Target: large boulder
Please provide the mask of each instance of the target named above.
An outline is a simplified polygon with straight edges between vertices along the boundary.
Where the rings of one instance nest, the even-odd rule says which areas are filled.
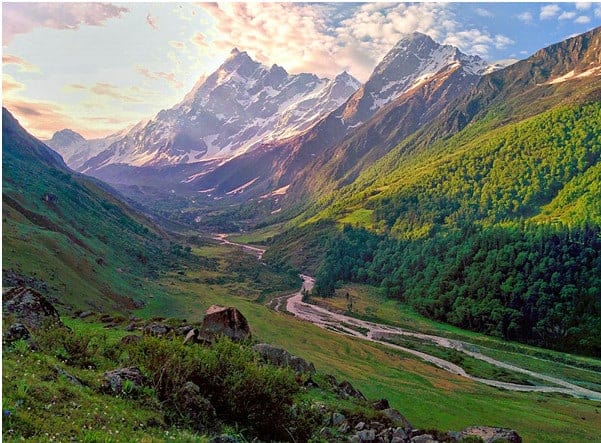
[[[297,373],[302,374],[307,373],[314,374],[316,370],[313,364],[297,356],[291,354],[284,349],[280,348],[265,343],[261,343],[253,346],[253,350],[259,354],[264,361],[273,365],[281,367],[288,367]]]
[[[216,417],[216,412],[209,400],[202,396],[201,391],[199,386],[189,380],[177,393],[175,405],[177,409],[180,413],[197,432],[205,432],[215,425]]]
[[[213,305],[207,309],[200,331],[200,335],[204,337],[214,337],[222,335],[228,337],[234,341],[242,341],[251,337],[251,332],[247,320],[236,308]]]
[[[144,327],[143,331],[144,335],[147,335],[157,337],[162,337],[166,336],[171,333],[172,329],[171,327],[162,323],[158,322],[152,322]]]
[[[43,328],[60,327],[64,326],[57,311],[52,304],[37,291],[28,287],[13,287],[3,294],[2,306],[3,316],[13,320],[8,323],[20,323],[24,325],[28,331],[33,332]]]
[[[115,394],[120,394],[124,393],[128,394],[139,389],[140,388],[148,385],[148,380],[137,367],[126,367],[108,371],[103,374],[103,391]],[[129,381],[129,388],[125,381]]]
[[[469,436],[475,436],[481,438],[486,443],[492,443],[498,441],[513,443],[521,443],[522,439],[516,431],[511,429],[482,426],[475,426],[473,427],[469,427],[460,432],[460,436],[463,438]]]
[[[400,412],[392,408],[388,408],[381,411],[383,415],[387,417],[393,425],[395,427],[399,427],[403,428],[407,430],[412,430],[413,428],[412,424],[408,420],[407,418],[403,416]]]
[[[341,382],[338,386],[338,392],[341,397],[346,398],[354,398],[360,400],[366,400],[366,397],[358,390],[353,387],[351,383],[345,380]]]

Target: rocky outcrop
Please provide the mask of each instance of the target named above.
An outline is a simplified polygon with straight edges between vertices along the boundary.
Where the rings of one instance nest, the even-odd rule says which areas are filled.
[[[459,433],[459,438],[464,438],[470,436],[480,437],[484,443],[491,443],[499,441],[511,443],[521,443],[522,440],[518,433],[514,430],[502,428],[481,426],[476,426],[472,427],[468,427]]]
[[[44,328],[64,326],[57,311],[52,304],[34,289],[25,287],[15,287],[3,294],[3,301],[2,306],[3,312],[3,316],[12,319],[9,323],[21,323],[31,332]]]
[[[223,335],[234,341],[240,341],[251,338],[251,332],[247,320],[236,308],[213,305],[207,309],[199,334],[202,337],[215,337]]]
[[[121,394],[123,393],[128,394],[140,388],[148,385],[148,380],[137,367],[128,367],[126,368],[121,368],[105,372],[103,375],[103,383],[102,388],[104,392],[116,394]]]
[[[266,362],[273,365],[281,367],[288,367],[297,373],[302,374],[308,373],[313,375],[316,371],[316,370],[313,364],[297,356],[291,354],[284,349],[280,348],[265,343],[261,343],[253,346],[253,350]]]

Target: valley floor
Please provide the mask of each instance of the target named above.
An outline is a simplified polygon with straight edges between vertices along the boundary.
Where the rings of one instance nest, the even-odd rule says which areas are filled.
[[[162,291],[155,293],[141,313],[150,317],[155,315],[181,317],[194,321],[201,319],[205,309],[212,304],[235,306],[247,317],[256,338],[283,348],[314,363],[317,369],[351,381],[369,398],[386,398],[418,427],[446,429],[459,429],[472,425],[488,425],[517,429],[526,442],[575,442],[594,441],[601,432],[601,402],[571,396],[586,397],[588,392],[599,391],[601,380],[601,362],[595,359],[573,356],[502,341],[428,321],[411,313],[405,313],[391,302],[360,295],[356,288],[349,288],[354,305],[353,314],[327,329],[284,312],[283,306],[300,300],[300,292],[283,291],[260,295],[245,281],[255,279],[252,272],[235,284],[213,284],[212,279],[217,282],[221,269],[205,276],[202,270],[186,270],[165,276],[161,281]],[[511,366],[511,370],[466,355],[462,362],[457,357],[460,351],[442,348],[431,342],[420,340],[419,345],[402,343],[401,347],[393,347],[387,342],[364,340],[371,329],[357,318],[366,316],[384,332],[393,331],[392,324],[404,330],[430,335],[453,342],[458,341],[472,343],[477,352]],[[197,253],[217,257],[240,258],[239,246],[229,244],[207,247]],[[449,362],[460,368],[451,372],[426,361],[415,353],[413,348],[420,348],[423,353]],[[518,392],[481,383],[480,378],[524,386],[534,392]],[[328,316],[333,309],[344,310],[345,297],[328,300]],[[258,265],[255,273],[266,272],[269,267]],[[451,357],[441,352],[452,352]],[[527,369],[518,372],[515,367]],[[278,310],[267,308],[266,303]]]

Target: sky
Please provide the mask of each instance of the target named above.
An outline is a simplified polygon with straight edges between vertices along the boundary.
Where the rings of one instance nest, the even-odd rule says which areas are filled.
[[[235,47],[268,66],[278,64],[291,73],[309,72],[331,78],[345,70],[365,82],[375,66],[404,34],[417,31],[430,35],[436,41],[457,46],[465,53],[479,55],[489,61],[525,58],[541,48],[601,25],[601,3],[210,3],[2,3],[2,102],[30,132],[42,139],[50,138],[55,131],[68,127],[88,138],[104,137],[177,104],[199,79],[217,69]]]

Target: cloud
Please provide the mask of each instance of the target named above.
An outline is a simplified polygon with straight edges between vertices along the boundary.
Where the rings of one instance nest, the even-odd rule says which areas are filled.
[[[478,15],[482,17],[488,17],[486,18],[494,17],[494,14],[493,14],[489,11],[483,8],[479,8],[479,7],[474,9],[474,12]]]
[[[519,14],[518,13],[517,17],[519,20],[527,24],[531,24],[533,21],[533,16],[531,12],[524,12]]]
[[[345,4],[301,3],[280,4],[276,3],[233,3],[217,4],[198,4],[213,20],[216,32],[208,34],[195,34],[192,38],[193,43],[205,51],[212,48],[217,56],[225,56],[234,47],[247,51],[251,57],[267,65],[275,63],[282,65],[291,73],[313,72],[319,75],[331,77],[346,69],[362,81],[366,80],[376,64],[405,34],[417,31],[427,34],[437,41],[452,40],[455,33],[465,31],[456,18],[452,5],[441,3],[386,4],[378,3],[366,3],[350,8]],[[508,44],[503,38],[499,40],[485,31],[479,32],[488,39],[483,43],[470,40],[469,35],[455,38],[463,51],[475,50],[484,55],[493,46]]]
[[[5,65],[10,65],[10,64],[18,66],[20,72],[39,72],[39,68],[36,66],[17,56],[8,54],[2,54],[2,63]]]
[[[74,30],[83,25],[96,26],[103,26],[110,18],[119,18],[125,13],[129,12],[129,8],[106,3],[3,3],[3,46],[8,45],[15,35],[28,33],[37,28],[43,27],[57,29]]]
[[[88,92],[97,96],[105,97],[127,103],[139,103],[143,102],[143,99],[135,94],[134,88],[130,88],[126,91],[115,85],[103,82],[98,82],[90,86],[79,84],[70,84],[65,87],[66,91]]]
[[[596,18],[597,17],[601,17],[601,7],[597,7],[599,8],[596,8],[594,12]]]
[[[557,18],[560,20],[570,20],[575,18],[577,14],[573,11],[567,12],[569,11],[565,11]]]
[[[9,74],[3,73],[2,78],[2,91],[5,96],[14,92],[20,91],[25,89],[25,85],[17,81],[11,76]]]
[[[581,24],[585,24],[590,22],[591,21],[590,17],[582,15],[575,20],[574,19],[574,23]]]
[[[150,71],[150,70],[141,66],[137,66],[136,71],[145,77],[152,80],[160,80],[158,79],[164,80],[171,85],[174,89],[180,89],[183,87],[183,83],[180,81],[178,81],[174,73],[168,73],[160,71],[158,72],[154,71]]]
[[[153,30],[157,30],[158,28],[156,20],[156,18],[152,17],[150,13],[148,13],[146,17],[146,22]]]
[[[74,120],[66,114],[60,106],[53,103],[37,101],[32,101],[21,98],[14,98],[10,97],[3,100],[3,104],[27,130],[39,138],[43,139],[47,139],[51,137],[53,133],[64,128],[73,128],[76,124]]]
[[[182,50],[186,48],[186,46],[185,42],[179,41],[170,40],[168,43],[169,43],[169,45],[176,49],[178,49]]]
[[[592,4],[591,2],[577,2],[576,5],[575,4],[577,10],[587,10],[591,8]]]
[[[498,49],[502,49],[507,46],[515,43],[512,39],[500,34],[495,35],[494,37],[480,30],[474,28],[474,29],[456,32],[451,34],[446,38],[445,43],[453,45],[462,48],[466,48],[465,50],[472,54],[477,54],[483,57],[487,56],[492,45],[493,46]]]
[[[548,5],[540,7],[540,11],[539,18],[542,20],[550,19],[556,16],[561,10],[561,9],[558,5],[554,4],[550,5]]]

